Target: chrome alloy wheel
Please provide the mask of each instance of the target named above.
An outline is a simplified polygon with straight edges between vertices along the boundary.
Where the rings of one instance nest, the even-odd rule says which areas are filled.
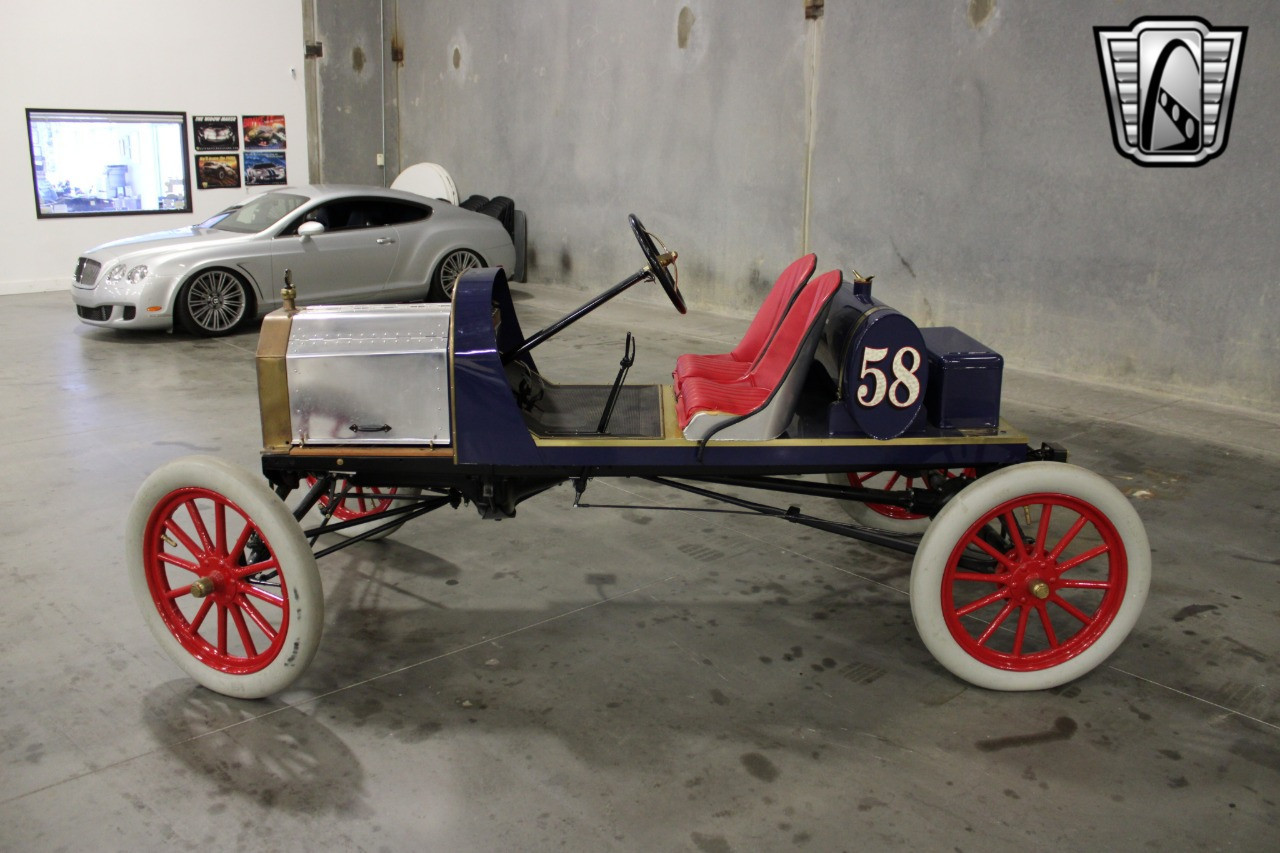
[[[463,274],[469,270],[482,267],[484,263],[479,255],[469,249],[459,249],[448,254],[440,264],[437,274],[440,292],[446,300],[451,300],[458,280]]]
[[[248,295],[244,282],[233,273],[223,270],[210,270],[200,274],[188,284],[182,297],[181,313],[189,330],[197,334],[215,335],[228,333],[238,326],[245,318],[248,307]]]

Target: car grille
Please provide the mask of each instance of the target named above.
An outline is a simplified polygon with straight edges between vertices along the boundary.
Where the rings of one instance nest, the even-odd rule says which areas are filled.
[[[103,322],[109,320],[112,312],[112,306],[108,305],[104,306],[92,307],[77,306],[77,311],[80,317],[87,320]]]
[[[75,282],[91,286],[95,283],[102,266],[99,262],[87,258],[81,257],[77,265],[75,276]]]

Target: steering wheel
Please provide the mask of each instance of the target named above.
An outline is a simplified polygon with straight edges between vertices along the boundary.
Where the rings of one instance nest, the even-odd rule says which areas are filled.
[[[662,287],[680,315],[688,312],[683,298],[678,289],[677,283],[667,268],[667,264],[674,264],[676,253],[672,252],[660,255],[652,236],[634,214],[629,214],[629,223],[648,263],[648,270]]]

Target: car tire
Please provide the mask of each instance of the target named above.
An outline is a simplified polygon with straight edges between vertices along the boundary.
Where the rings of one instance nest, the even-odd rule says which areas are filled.
[[[485,260],[477,253],[465,247],[448,252],[434,270],[428,296],[431,301],[446,302],[452,301],[457,279],[467,271],[485,266]]]
[[[514,235],[514,202],[511,198],[503,196],[492,197],[489,202],[481,207],[478,212],[491,216],[500,222],[509,235]]]
[[[516,265],[512,280],[524,283],[527,279],[527,261],[528,257],[527,236],[527,219],[523,210],[515,209],[514,214],[514,227],[513,241],[516,252]]]
[[[463,201],[458,205],[461,209],[465,209],[473,212],[477,212],[489,202],[489,198],[481,195],[473,194]]]
[[[133,595],[151,632],[166,654],[194,680],[211,690],[234,698],[260,698],[285,689],[306,669],[319,646],[324,618],[322,587],[315,558],[294,515],[260,477],[218,458],[197,456],[175,459],[153,472],[141,486],[127,516],[125,536],[126,564]],[[209,584],[197,591],[196,582]]]
[[[255,314],[253,294],[246,280],[239,274],[226,269],[216,268],[203,270],[191,278],[180,288],[175,305],[175,315],[178,325],[191,334],[202,337],[211,337],[231,334]]]
[[[1128,498],[1098,474],[1057,462],[1029,462],[1001,469],[968,485],[946,504],[923,535],[910,575],[910,608],[921,639],[937,661],[954,675],[979,687],[1005,691],[1043,690],[1073,681],[1101,664],[1133,629],[1150,587],[1151,549],[1141,521]],[[990,559],[990,568],[964,566],[963,559]]]

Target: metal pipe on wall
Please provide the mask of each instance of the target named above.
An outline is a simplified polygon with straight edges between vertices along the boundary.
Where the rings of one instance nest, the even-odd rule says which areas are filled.
[[[805,124],[805,141],[806,145],[804,175],[802,223],[802,253],[810,252],[810,222],[812,202],[811,189],[813,158],[816,134],[818,74],[823,27],[822,5],[816,4],[817,14],[806,14],[805,64],[804,77],[806,103]]]
[[[385,0],[379,1],[380,51],[381,128],[381,140],[378,161],[380,168],[382,184],[385,188],[388,184],[386,159],[387,117],[386,77],[387,47],[385,20]]]

